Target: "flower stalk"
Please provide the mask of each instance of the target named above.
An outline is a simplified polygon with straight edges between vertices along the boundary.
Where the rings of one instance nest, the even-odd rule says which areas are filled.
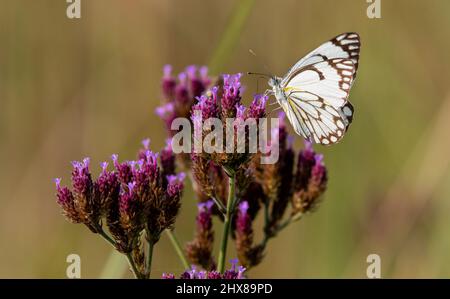
[[[189,269],[190,267],[189,263],[187,260],[185,255],[184,254],[180,244],[177,238],[172,230],[168,229],[165,230],[165,231],[169,239],[179,258],[185,270]]]
[[[151,239],[147,241],[148,247],[146,258],[146,275],[148,279],[150,278],[151,274],[151,269],[153,253],[154,243]]]
[[[232,207],[235,207],[235,202],[236,198],[235,193],[236,177],[234,172],[228,170],[229,178],[229,187],[228,192],[227,207],[223,227],[223,232],[219,254],[218,261],[218,269],[219,273],[223,273],[225,268],[226,250],[227,252],[228,239],[230,231],[231,223],[234,212]]]

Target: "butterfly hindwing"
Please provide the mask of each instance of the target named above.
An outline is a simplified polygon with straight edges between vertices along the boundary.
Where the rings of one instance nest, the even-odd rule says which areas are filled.
[[[344,113],[341,109],[335,107],[329,104],[322,97],[305,92],[292,93],[288,101],[289,109],[285,109],[287,116],[293,125],[296,132],[312,142],[328,145],[335,143],[341,140],[351,121]],[[347,104],[343,106],[347,108]]]

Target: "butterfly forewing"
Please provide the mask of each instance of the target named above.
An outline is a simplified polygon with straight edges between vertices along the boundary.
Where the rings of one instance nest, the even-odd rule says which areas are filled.
[[[341,107],[346,103],[350,88],[353,82],[354,74],[356,70],[352,60],[346,59],[332,59],[311,65],[310,65],[298,70],[285,80],[285,85],[281,85],[287,97],[293,92],[304,91],[314,94],[326,100],[331,105],[337,108]]]
[[[290,77],[291,73],[295,72],[300,69],[308,65],[311,65],[320,62],[336,58],[346,58],[351,59],[355,67],[355,74],[358,67],[359,56],[360,50],[360,38],[358,34],[354,32],[349,32],[338,35],[309,53],[304,57],[297,62],[288,72],[284,78],[283,81]]]
[[[304,67],[294,72],[285,80],[285,84],[282,87],[288,101],[288,105],[284,109],[296,132],[312,142],[328,145],[336,143],[342,138],[352,119],[353,113],[353,108],[347,100],[350,88],[352,85],[356,67],[351,59],[330,59],[325,61],[321,61]]]

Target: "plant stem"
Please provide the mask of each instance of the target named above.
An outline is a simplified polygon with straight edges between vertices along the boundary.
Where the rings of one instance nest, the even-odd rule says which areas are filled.
[[[220,212],[224,215],[226,214],[226,208],[222,202],[214,197],[211,197],[213,201],[217,206]]]
[[[104,230],[100,227],[101,228],[97,228],[97,231],[100,236],[112,246],[115,248],[116,244],[114,240],[107,234],[106,234]]]
[[[276,227],[276,229],[273,233],[269,234],[265,229],[264,238],[260,245],[261,246],[264,248],[265,248],[269,240],[274,237],[282,230],[288,226],[290,224],[299,220],[303,217],[304,214],[300,213],[299,213],[294,216],[291,215],[290,217]]]
[[[226,213],[224,217],[224,223],[223,232],[220,251],[219,250],[218,265],[218,271],[222,274],[224,271],[227,246],[232,217],[234,212],[233,210],[235,199],[235,174],[234,172],[230,174],[229,179],[228,197],[227,202],[227,208]]]
[[[135,264],[130,253],[126,253],[128,254],[125,254],[127,258],[131,269],[136,279],[137,278],[143,278],[140,273],[137,269]],[[116,244],[114,240],[101,228],[103,227],[97,227],[97,231],[100,236],[112,246],[116,249]]]
[[[185,269],[186,270],[190,268],[189,263],[186,258],[181,247],[179,242],[173,231],[169,229],[165,229],[166,233],[170,240],[182,264]]]
[[[150,278],[151,272],[151,268],[153,251],[154,243],[152,239],[148,239],[148,250],[146,258],[146,275],[149,280]]]
[[[135,278],[139,279],[143,279],[142,275],[141,275],[136,266],[131,255],[131,253],[127,253],[124,255],[126,255],[128,262],[133,273]]]

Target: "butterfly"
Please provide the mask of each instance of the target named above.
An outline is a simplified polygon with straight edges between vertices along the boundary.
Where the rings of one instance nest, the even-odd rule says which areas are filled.
[[[265,95],[274,95],[278,103],[283,109],[295,132],[311,142],[329,145],[339,142],[344,135],[353,119],[354,109],[352,105],[348,100],[349,92],[355,79],[358,66],[360,47],[360,38],[357,33],[352,32],[341,34],[324,43],[301,59],[290,69],[284,77],[271,76],[268,83],[271,88],[267,91]]]

